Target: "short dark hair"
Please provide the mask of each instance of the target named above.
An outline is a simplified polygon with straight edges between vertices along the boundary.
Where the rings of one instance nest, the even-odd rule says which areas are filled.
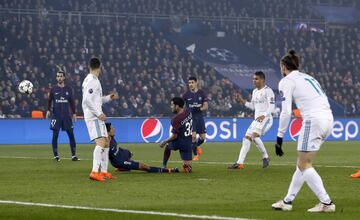
[[[56,74],[61,73],[65,78],[66,76],[66,75],[64,71],[60,70],[56,72],[58,73]]]
[[[197,82],[197,78],[194,76],[190,76],[188,79],[188,81],[192,80],[196,82]]]
[[[257,71],[253,74],[257,76],[258,76],[263,79],[265,80],[265,74],[261,71]]]
[[[295,50],[292,49],[288,51],[288,53],[281,58],[281,64],[285,65],[286,68],[290,71],[294,70],[298,70],[299,68],[299,58],[296,54]]]
[[[175,104],[173,105],[177,105],[181,108],[183,108],[185,103],[183,98],[179,97],[174,97],[174,99],[173,97],[171,101]]]
[[[110,122],[106,122],[105,124],[106,126],[107,132],[110,132],[111,128],[111,124],[112,125]]]
[[[94,57],[90,59],[89,64],[90,68],[92,69],[96,69],[100,68],[101,63],[99,59],[96,57]]]

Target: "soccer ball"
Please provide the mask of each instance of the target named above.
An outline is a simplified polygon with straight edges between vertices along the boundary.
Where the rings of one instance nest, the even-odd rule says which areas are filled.
[[[30,94],[32,93],[33,89],[33,85],[30,81],[26,80],[24,80],[19,84],[18,88],[21,93]]]

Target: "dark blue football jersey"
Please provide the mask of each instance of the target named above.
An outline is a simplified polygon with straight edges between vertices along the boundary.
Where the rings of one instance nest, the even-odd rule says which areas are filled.
[[[116,142],[115,138],[111,138],[110,142],[109,151],[109,159],[111,163],[114,167],[116,167],[124,161],[130,160],[130,159],[132,156],[131,152],[129,150],[119,147],[117,147],[117,140]]]
[[[65,85],[64,87],[60,87],[56,85],[51,88],[51,89],[48,102],[48,109],[50,112],[52,107],[52,110],[53,118],[60,118],[71,117],[72,114],[75,114],[75,103],[73,97],[73,93],[71,87]]]
[[[191,92],[190,90],[186,92],[183,96],[183,98],[186,104],[187,109],[189,109],[192,113],[194,118],[196,117],[203,116],[202,112],[200,109],[203,105],[203,103],[208,101],[207,96],[207,94],[202,90],[200,89],[196,92]]]
[[[192,143],[192,113],[186,110],[181,113],[174,116],[171,121],[172,131],[171,130],[172,133],[177,134],[177,141],[182,143],[181,144],[187,145]]]

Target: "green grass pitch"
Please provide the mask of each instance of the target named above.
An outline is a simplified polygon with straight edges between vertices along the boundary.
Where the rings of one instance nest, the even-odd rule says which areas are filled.
[[[193,174],[150,174],[137,171],[118,173],[110,166],[110,170],[118,179],[102,183],[91,181],[87,178],[92,166],[93,145],[78,145],[78,157],[84,160],[77,162],[70,161],[70,150],[68,145],[59,145],[59,152],[62,159],[60,163],[54,162],[50,145],[0,145],[0,162],[1,166],[0,183],[0,200],[28,202],[91,207],[165,212],[184,214],[205,215],[257,219],[359,219],[360,203],[360,179],[353,179],[348,176],[360,168],[360,142],[326,142],[320,150],[315,162],[315,167],[323,179],[326,189],[337,206],[336,213],[309,214],[305,211],[318,203],[317,198],[305,184],[293,204],[293,211],[285,213],[271,210],[271,203],[283,198],[286,193],[295,167],[296,155],[295,143],[284,143],[285,155],[281,158],[274,155],[273,143],[265,143],[271,158],[270,168],[262,169],[259,151],[253,145],[249,153],[245,170],[227,170],[226,166],[237,159],[241,143],[206,143],[203,148],[204,153],[199,162],[193,162]],[[103,211],[51,208],[0,203],[0,219],[90,219],[185,219],[177,217],[137,214],[118,213]],[[156,144],[123,144],[134,153],[134,159],[155,166],[161,165],[163,151]],[[181,167],[178,152],[172,152],[170,167]]]

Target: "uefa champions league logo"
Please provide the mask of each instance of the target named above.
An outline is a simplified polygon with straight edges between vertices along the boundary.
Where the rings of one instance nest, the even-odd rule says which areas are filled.
[[[163,135],[163,126],[161,122],[156,118],[148,118],[144,120],[141,126],[141,135],[143,139],[146,143],[156,143],[160,141]]]
[[[206,50],[206,51],[212,58],[225,62],[238,62],[239,60],[238,56],[236,55],[231,51],[226,49],[215,48],[211,48]]]

